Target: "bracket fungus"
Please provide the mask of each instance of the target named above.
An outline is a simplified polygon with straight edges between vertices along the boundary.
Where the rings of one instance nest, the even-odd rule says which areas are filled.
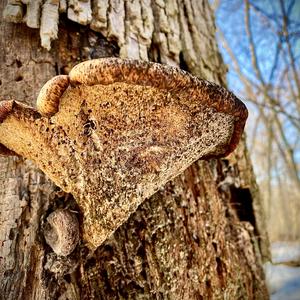
[[[0,102],[0,150],[3,155],[17,154],[33,160],[54,182],[66,192],[72,193],[78,203],[83,214],[83,236],[91,248],[97,247],[123,223],[127,220],[145,198],[149,197],[167,182],[182,172],[196,160],[225,156],[234,150],[242,134],[248,112],[245,105],[230,92],[220,86],[197,78],[177,68],[154,63],[114,58],[108,58],[88,61],[76,65],[67,76],[57,76],[50,80],[41,91],[37,103],[37,110],[12,100]]]

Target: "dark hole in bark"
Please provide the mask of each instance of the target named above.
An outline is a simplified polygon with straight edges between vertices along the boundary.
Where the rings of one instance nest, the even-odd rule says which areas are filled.
[[[180,64],[180,68],[183,70],[188,71],[188,66],[184,58],[183,53],[184,52],[180,52],[179,56]]]
[[[216,257],[217,268],[217,272],[220,278],[221,275],[222,277],[222,263],[220,258],[218,257]]]
[[[88,40],[91,48],[90,49],[90,53],[91,59],[94,59],[104,57],[118,57],[119,55],[120,49],[118,45],[116,40],[113,40],[108,42],[106,38],[101,34],[96,32],[90,31],[88,36]],[[96,38],[97,42],[95,43],[91,42],[91,35],[95,40]]]
[[[148,56],[150,61],[154,61],[160,63],[161,63],[161,57],[158,45],[156,43],[152,42],[148,51]]]
[[[253,200],[249,189],[247,188],[243,189],[241,188],[230,187],[231,193],[231,200],[230,198],[231,205],[236,212],[237,216],[238,217],[240,221],[244,221],[248,222],[252,225],[254,229],[254,233],[258,240],[259,245],[261,245],[261,238],[257,229],[256,224],[255,216],[253,208]]]
[[[217,253],[217,245],[214,241],[212,244],[214,248],[214,249]]]
[[[16,59],[15,61],[18,68],[22,67],[22,62],[20,60]]]
[[[9,233],[9,240],[13,240],[15,236],[15,233],[13,228],[12,228]]]
[[[86,269],[93,268],[96,264],[96,259],[93,257],[91,258],[85,263],[85,267]]]
[[[211,288],[211,284],[210,280],[206,280],[206,285],[208,289]]]
[[[114,255],[114,248],[112,246],[108,245],[104,245],[102,251],[102,255],[109,259],[110,257],[111,259]]]
[[[23,76],[19,75],[15,78],[16,83],[17,82],[22,81],[23,80]]]
[[[116,37],[109,41],[100,33],[93,31],[86,26],[81,25],[68,19],[66,14],[60,14],[59,39],[61,40],[65,40],[65,48],[71,52],[73,58],[75,54],[81,60],[93,59],[104,57],[118,57],[120,49],[117,43]],[[71,63],[64,57],[68,57],[61,54],[61,62],[60,66],[64,66],[68,65],[69,67],[76,62]],[[62,74],[66,73],[67,68],[62,70],[61,68]]]
[[[247,188],[240,188],[232,187],[231,185],[231,205],[234,209],[235,210],[240,221],[245,221],[250,223],[254,228],[255,230],[256,226],[255,217],[253,208],[252,197],[249,189]]]
[[[224,269],[222,261],[219,257],[216,257],[217,270],[218,276],[219,279],[222,286],[224,285],[223,274],[223,269]]]
[[[70,274],[66,274],[64,277],[65,281],[70,284],[71,282],[71,278]]]
[[[146,256],[145,248],[141,246],[138,248],[136,255],[137,253],[137,257],[138,256],[142,258],[145,258]]]

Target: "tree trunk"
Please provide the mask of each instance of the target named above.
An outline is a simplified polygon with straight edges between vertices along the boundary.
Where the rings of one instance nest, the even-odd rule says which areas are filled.
[[[244,141],[242,141],[235,153],[225,159],[196,162],[183,173],[142,204],[134,214],[103,244],[92,254],[82,240],[73,253],[66,257],[56,256],[45,241],[43,230],[46,217],[59,207],[79,210],[72,196],[63,192],[29,161],[18,157],[0,158],[0,279],[0,299],[268,299],[261,263],[268,255],[268,245],[257,187]],[[8,23],[1,19],[0,41],[1,59],[0,71],[1,81],[0,100],[15,99],[34,106],[40,87],[54,75],[67,73],[74,64],[87,59],[111,56],[117,56],[156,61],[179,66],[200,77],[225,85],[226,68],[217,49],[213,13],[206,0],[164,1],[104,1],[93,1],[93,15],[76,12],[69,3],[68,17],[61,13],[58,35],[49,52],[40,46],[39,31],[22,24]],[[56,22],[46,4],[55,6],[58,1],[45,1],[41,19],[49,24],[40,33],[44,46],[48,47],[45,30]],[[33,8],[27,6],[27,25],[39,27],[39,10],[34,20]],[[0,11],[4,10],[6,1],[0,1]],[[88,6],[90,2],[72,1],[78,4]],[[77,23],[91,23],[89,27]],[[65,10],[62,4],[59,10]],[[51,39],[56,34],[50,33]]]

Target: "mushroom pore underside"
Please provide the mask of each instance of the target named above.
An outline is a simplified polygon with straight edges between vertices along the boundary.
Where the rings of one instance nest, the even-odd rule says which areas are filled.
[[[45,96],[38,107],[40,112],[14,101],[2,101],[2,117],[0,107],[0,143],[3,155],[11,151],[32,160],[62,189],[73,194],[83,214],[83,237],[91,247],[97,247],[125,221],[145,198],[149,197],[167,182],[182,172],[192,163],[199,158],[218,157],[226,155],[234,149],[241,135],[247,115],[245,106],[230,93],[218,86],[204,82],[213,91],[209,94],[196,94],[192,88],[183,88],[179,91],[155,86],[130,82],[115,81],[111,78],[111,83],[81,83],[77,80],[64,85],[64,90],[53,95],[53,87],[46,88]],[[212,100],[212,105],[207,104],[218,89],[235,100],[237,108],[230,113],[217,107],[223,104]],[[47,106],[56,101],[56,112],[47,114],[42,108]],[[109,63],[102,60],[100,64]],[[169,68],[174,72],[174,68],[163,66]]]

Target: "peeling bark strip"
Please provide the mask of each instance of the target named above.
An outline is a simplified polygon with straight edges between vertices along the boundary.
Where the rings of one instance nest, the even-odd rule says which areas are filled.
[[[203,6],[198,0],[182,1],[169,0],[165,1],[153,1],[149,0],[137,1],[93,0],[45,1],[37,0],[15,1],[8,1],[3,14],[5,21],[18,23],[25,22],[30,28],[40,28],[41,46],[50,51],[52,41],[57,40],[58,32],[59,14],[67,12],[68,19],[80,24],[89,26],[93,30],[100,33],[110,41],[116,42],[120,49],[120,58],[126,58],[148,60],[154,60],[171,65],[177,66],[182,63],[186,63],[190,71],[194,74],[212,81],[219,81],[226,70],[220,59],[216,45],[210,42],[210,37],[205,34],[200,34],[199,30],[190,30],[190,28],[201,27],[205,22],[211,29],[215,28],[212,12],[209,5]],[[207,61],[211,61],[220,67],[212,73],[208,66]],[[205,10],[206,14],[202,16],[195,16],[195,12]],[[206,50],[208,46],[215,49],[208,57]],[[151,47],[156,48],[151,54]],[[150,53],[153,58],[149,57]]]
[[[168,181],[175,177],[199,158],[224,156],[234,150],[242,133],[247,116],[247,108],[234,95],[221,87],[193,76],[176,68],[153,63],[112,58],[88,61],[73,67],[69,76],[56,76],[43,87],[38,98],[38,108],[44,115],[53,116],[49,119],[41,117],[37,111],[13,101],[4,101],[0,103],[0,142],[6,147],[27,158],[31,159],[60,187],[74,195],[82,209],[84,217],[84,237],[92,247],[97,247],[121,225],[126,221],[144,199],[151,196]]]

